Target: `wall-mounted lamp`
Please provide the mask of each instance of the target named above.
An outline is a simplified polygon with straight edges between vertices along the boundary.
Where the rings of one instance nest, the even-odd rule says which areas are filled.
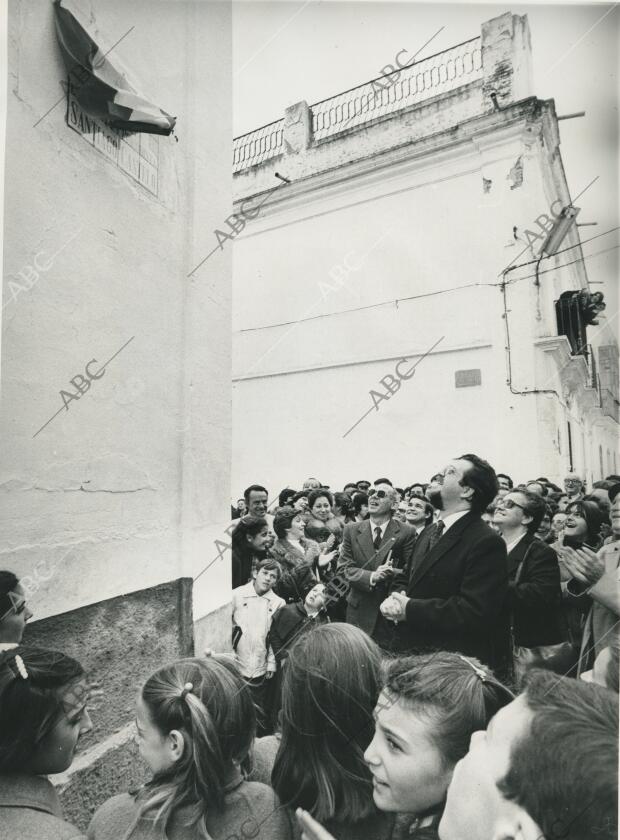
[[[554,255],[559,249],[564,239],[568,233],[575,219],[580,212],[580,208],[569,205],[562,209],[541,249],[541,254],[543,253],[549,256]]]

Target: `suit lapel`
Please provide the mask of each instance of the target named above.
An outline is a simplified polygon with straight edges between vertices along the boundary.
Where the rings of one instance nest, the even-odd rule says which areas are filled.
[[[367,560],[369,560],[373,557],[375,552],[373,542],[371,535],[371,525],[370,520],[364,520],[359,526],[357,530],[358,540],[363,553]]]
[[[474,517],[471,513],[467,513],[462,517],[453,525],[449,529],[439,540],[420,562],[416,569],[414,569],[408,586],[414,586],[429,569],[449,550],[460,540],[462,533],[471,522]]]
[[[400,526],[398,522],[393,519],[390,519],[384,533],[379,549],[375,551],[372,535],[373,527],[369,519],[359,525],[358,532],[358,539],[363,552],[366,559],[373,562],[377,566],[384,562],[391,548],[393,547],[400,532]]]
[[[384,533],[380,547],[377,553],[381,558],[379,564],[385,562],[390,551],[393,548],[400,533],[400,523],[392,517],[389,522]]]

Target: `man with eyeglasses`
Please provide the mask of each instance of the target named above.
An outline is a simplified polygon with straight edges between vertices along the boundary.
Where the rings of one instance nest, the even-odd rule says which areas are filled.
[[[394,590],[380,608],[385,618],[400,624],[400,649],[412,653],[433,650],[447,650],[474,656],[491,667],[505,664],[508,658],[509,640],[505,621],[500,621],[508,590],[507,548],[501,537],[480,517],[497,494],[498,484],[495,472],[489,464],[474,454],[467,454],[449,462],[445,469],[433,477],[427,489],[428,500],[440,511],[440,520],[421,534],[416,543],[406,592]]]
[[[383,483],[368,489],[369,519],[362,522],[349,523],[345,526],[338,570],[345,577],[351,588],[347,598],[346,621],[364,630],[384,648],[390,650],[396,629],[382,617],[379,608],[389,593],[389,587],[407,568],[411,560],[416,539],[415,530],[392,516],[398,504],[396,490],[388,484]]]
[[[26,623],[33,615],[26,605],[26,599],[24,590],[15,574],[9,571],[0,571],[0,651],[9,650],[18,646],[21,642]]]
[[[521,661],[543,666],[541,646],[558,645],[567,638],[562,612],[561,601],[560,571],[555,551],[535,536],[546,512],[546,503],[540,496],[526,489],[516,489],[497,502],[493,521],[499,529],[506,544],[508,556],[509,587],[506,618],[512,623],[515,646],[529,650],[522,652]],[[558,669],[566,663],[566,669],[571,667],[572,661],[557,662]],[[558,650],[557,654],[566,656],[568,652]]]
[[[569,504],[575,501],[579,501],[583,499],[585,494],[585,481],[577,474],[573,472],[567,475],[564,480],[564,486],[568,501]]]

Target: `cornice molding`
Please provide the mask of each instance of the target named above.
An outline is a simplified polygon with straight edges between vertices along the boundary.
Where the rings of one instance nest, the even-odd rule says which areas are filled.
[[[535,134],[541,132],[539,101],[533,98],[509,107],[511,116],[498,123],[496,112],[471,119],[454,128],[412,142],[408,142],[358,160],[344,163],[303,177],[280,190],[273,190],[273,196],[266,200],[259,217],[248,225],[243,236],[244,240],[270,229],[377,199],[377,184],[381,184],[381,198],[402,192],[479,172],[489,163],[510,162],[524,149],[524,134],[530,126]],[[239,213],[241,203],[249,202],[258,205],[269,189],[235,199],[233,209]],[[270,162],[274,174],[277,169],[285,169],[285,160],[279,159],[276,163]]]

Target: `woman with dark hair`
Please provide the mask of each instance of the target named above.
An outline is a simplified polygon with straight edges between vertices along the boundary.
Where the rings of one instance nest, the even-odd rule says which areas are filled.
[[[364,755],[372,774],[374,803],[380,810],[397,815],[390,840],[436,838],[449,784],[456,764],[467,754],[472,734],[486,728],[496,712],[514,699],[514,695],[493,676],[478,660],[447,652],[434,653],[397,659],[385,664],[383,681],[384,686],[374,711],[375,734]],[[308,831],[316,829],[304,813],[298,814],[306,838],[323,836]]]
[[[349,624],[337,623],[315,627],[300,637],[290,648],[283,674],[281,726],[281,741],[274,737],[259,739],[255,744],[256,764],[263,776],[262,781],[268,781],[272,763],[271,783],[283,805],[293,809],[301,806],[326,824],[340,840],[386,840],[390,837],[391,821],[377,810],[373,802],[371,774],[364,760],[364,751],[372,739],[373,729],[372,713],[380,692],[380,648],[362,630]]]
[[[297,492],[293,498],[291,505],[302,517],[305,525],[309,522],[312,517],[312,515],[309,509],[308,501],[309,491],[305,490]]]
[[[234,589],[247,583],[252,579],[252,573],[258,562],[268,557],[268,549],[271,539],[267,522],[264,518],[251,515],[246,515],[239,520],[232,534],[232,588]]]
[[[26,594],[16,575],[9,571],[0,571],[0,651],[17,647],[21,641],[27,621],[33,616],[26,604]]]
[[[306,536],[316,541],[323,550],[330,550],[336,546],[342,538],[343,526],[333,513],[334,499],[331,493],[327,489],[320,488],[309,492],[308,501],[311,517],[306,526]]]
[[[79,738],[93,727],[86,707],[89,693],[81,663],[57,651],[17,646],[0,654],[0,836],[9,840],[20,838],[36,838],[40,840],[79,840],[80,835],[75,828],[64,821],[57,793],[46,775],[63,772],[71,765]]]
[[[601,544],[600,529],[602,524],[608,523],[608,519],[602,511],[597,503],[593,501],[580,500],[569,504],[565,510],[566,518],[564,525],[564,537],[562,546],[569,546],[573,548],[579,548],[584,544],[593,550],[597,550]],[[558,543],[554,543],[552,547],[557,550]]]
[[[150,840],[160,836],[172,840],[204,840],[234,836],[249,825],[252,837],[258,840],[290,840],[290,825],[271,789],[262,784],[245,782],[240,769],[252,744],[256,722],[251,694],[235,665],[226,656],[204,659],[184,659],[156,671],[145,683],[138,699],[136,713],[137,740],[140,754],[154,775],[136,794],[121,794],[105,802],[95,814],[89,828],[89,840]]]
[[[354,522],[360,522],[365,520],[369,517],[368,502],[368,496],[366,492],[359,491],[353,495]]]
[[[341,492],[336,492],[334,495],[334,501],[333,512],[335,517],[340,523],[343,529],[346,524],[355,521],[355,517],[352,499],[347,493]]]
[[[278,509],[288,506],[293,504],[294,497],[297,495],[297,491],[293,489],[287,487],[282,490],[279,495],[278,500]]]
[[[335,557],[336,551],[322,553],[317,542],[304,536],[305,524],[301,514],[292,507],[284,507],[277,511],[274,518],[274,528],[277,538],[270,551],[271,556],[281,564],[282,574],[274,591],[289,603],[302,600],[302,592],[309,584],[311,589],[319,580],[319,570],[327,567]]]
[[[566,509],[566,518],[561,538],[550,546],[558,553],[564,613],[568,627],[569,640],[575,652],[575,657],[579,659],[578,673],[590,667],[593,659],[592,651],[581,651],[584,630],[586,619],[592,605],[592,600],[585,588],[576,584],[570,565],[572,555],[570,550],[584,550],[593,553],[601,546],[600,527],[607,520],[595,501],[580,500],[569,504]]]

